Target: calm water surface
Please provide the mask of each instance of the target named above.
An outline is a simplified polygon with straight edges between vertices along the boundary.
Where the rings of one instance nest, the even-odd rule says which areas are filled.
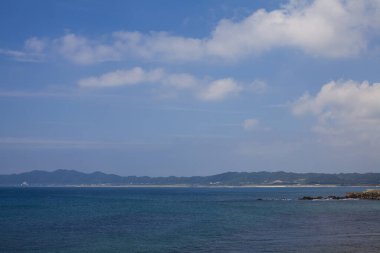
[[[380,201],[349,200],[333,201],[301,201],[297,199],[305,195],[342,195],[349,191],[360,191],[366,188],[337,187],[333,188],[236,188],[232,189],[182,188],[0,188],[0,252],[325,252],[380,252]]]

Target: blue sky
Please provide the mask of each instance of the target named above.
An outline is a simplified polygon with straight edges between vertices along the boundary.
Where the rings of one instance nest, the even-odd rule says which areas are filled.
[[[230,171],[240,171],[349,172],[380,172],[380,39],[380,1],[341,1],[335,0],[297,1],[176,1],[168,0],[146,1],[0,1],[0,174],[7,174],[39,169],[43,170],[72,169],[88,172],[99,170],[122,175],[148,175],[152,176],[183,175],[207,175]]]

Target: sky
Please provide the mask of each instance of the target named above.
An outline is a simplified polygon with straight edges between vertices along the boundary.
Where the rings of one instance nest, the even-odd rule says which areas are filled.
[[[164,0],[115,0],[111,1],[89,0],[2,0],[0,7],[0,175],[36,170],[72,169],[84,172],[100,171],[122,175],[175,176],[209,175],[231,171],[277,171],[338,173],[345,172],[380,172],[380,0],[317,0],[313,1],[229,0],[186,1]]]

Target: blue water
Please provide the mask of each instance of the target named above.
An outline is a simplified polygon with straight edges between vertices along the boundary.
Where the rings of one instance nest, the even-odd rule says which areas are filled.
[[[305,201],[297,200],[305,195],[313,196],[342,195],[349,191],[361,191],[365,188],[337,187],[335,188],[236,188],[232,189],[182,188],[0,188],[0,252],[325,252],[380,252],[380,201],[351,200]],[[259,202],[258,198],[265,199]]]

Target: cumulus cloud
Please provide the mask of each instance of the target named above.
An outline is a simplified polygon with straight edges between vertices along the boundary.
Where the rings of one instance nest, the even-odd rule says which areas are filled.
[[[331,141],[336,141],[342,144],[351,144],[359,141],[376,142],[380,140],[380,134],[379,130],[380,122],[380,83],[375,83],[371,84],[366,81],[361,83],[353,81],[333,81],[323,85],[319,93],[314,96],[306,94],[297,100],[293,107],[293,113],[298,116],[305,115],[312,115],[317,118],[317,123],[314,129],[318,133],[329,137]]]
[[[251,91],[251,84],[245,85],[231,78],[225,78],[210,80],[207,78],[199,78],[193,75],[186,73],[169,73],[162,69],[158,68],[150,70],[145,70],[140,67],[135,67],[131,69],[119,70],[106,73],[99,76],[93,76],[80,79],[77,83],[79,87],[88,89],[95,88],[106,88],[120,86],[125,86],[152,83],[159,84],[161,88],[167,91],[184,92],[186,91],[191,93],[197,98],[204,101],[220,101],[232,96],[237,95],[243,91]]]
[[[211,32],[209,36],[202,38],[182,37],[163,32],[142,33],[137,31],[116,31],[111,34],[102,36],[101,39],[90,39],[76,34],[70,33],[58,38],[50,40],[51,48],[66,59],[78,64],[89,64],[107,61],[125,60],[130,57],[134,57],[164,61],[195,61],[212,59],[237,60],[279,48],[292,48],[301,50],[307,54],[318,57],[337,58],[354,56],[368,49],[371,40],[379,36],[380,26],[380,0],[359,1],[355,0],[316,0],[312,1],[294,0],[272,11],[261,9],[255,11],[248,16],[238,21],[223,18]],[[37,38],[31,38],[28,43],[31,48],[41,50],[46,47],[36,43]]]
[[[378,18],[377,11],[380,6],[380,1],[349,1],[327,0],[317,0],[305,5],[305,1],[294,1],[280,9],[274,10],[270,12],[263,10],[259,10],[253,13],[245,19],[239,22],[234,22],[230,20],[222,20],[216,28],[207,44],[208,50],[212,54],[228,58],[234,58],[246,55],[248,53],[258,53],[280,47],[291,47],[300,49],[307,53],[317,56],[330,57],[344,57],[354,55],[360,52],[366,48],[369,36],[368,31],[379,29],[379,23],[375,23]]]
[[[257,127],[259,123],[260,122],[256,119],[251,118],[249,119],[244,120],[242,126],[243,124],[243,129],[247,131],[251,131],[257,128]]]

